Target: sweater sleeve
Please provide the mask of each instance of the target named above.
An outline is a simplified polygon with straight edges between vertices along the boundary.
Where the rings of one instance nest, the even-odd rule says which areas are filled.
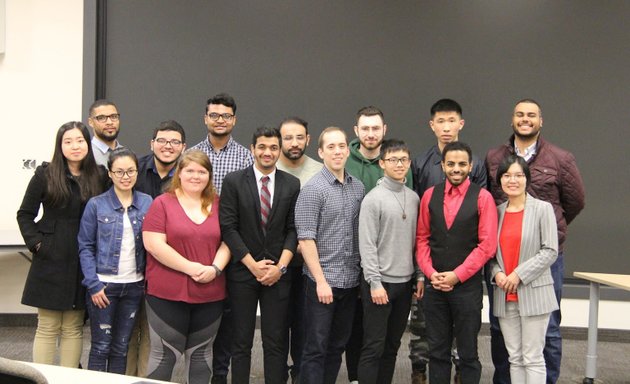
[[[377,243],[379,235],[380,220],[379,219],[379,203],[378,199],[374,199],[372,195],[365,198],[362,203],[359,218],[359,247],[361,258],[361,265],[366,282],[370,285],[371,289],[375,289],[382,288],[381,277],[378,258],[378,248]]]

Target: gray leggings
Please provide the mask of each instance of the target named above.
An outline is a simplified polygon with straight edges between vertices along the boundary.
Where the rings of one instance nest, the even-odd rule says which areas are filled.
[[[223,305],[223,301],[195,304],[167,300],[147,295],[146,302],[147,318],[149,326],[151,348],[147,370],[147,377],[151,379],[171,381],[175,363],[180,356],[185,355],[185,370],[188,384],[207,384],[210,380],[212,372],[211,367],[212,343],[220,324]]]

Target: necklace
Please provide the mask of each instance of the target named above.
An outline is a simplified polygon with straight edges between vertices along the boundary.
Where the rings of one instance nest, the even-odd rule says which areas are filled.
[[[402,214],[402,219],[405,220],[406,220],[407,217],[405,209],[406,203],[406,192],[404,188],[403,189],[403,202],[402,204],[394,192],[390,190],[391,194],[392,193],[401,209],[403,213]]]

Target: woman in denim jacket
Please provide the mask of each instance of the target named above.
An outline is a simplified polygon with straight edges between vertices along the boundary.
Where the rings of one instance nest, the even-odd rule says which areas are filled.
[[[106,192],[89,200],[81,220],[79,235],[79,250],[81,266],[84,275],[83,284],[87,289],[87,307],[91,322],[91,334],[92,340],[87,369],[124,374],[126,369],[126,357],[129,339],[135,322],[135,315],[144,296],[144,283],[145,253],[141,233],[144,217],[153,199],[149,195],[133,190],[137,177],[138,161],[134,153],[125,148],[118,148],[111,153],[108,162],[109,175],[114,185]]]

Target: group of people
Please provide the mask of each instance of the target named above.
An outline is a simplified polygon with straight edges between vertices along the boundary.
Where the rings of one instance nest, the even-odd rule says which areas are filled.
[[[66,122],[57,132],[53,158],[36,169],[17,215],[20,229],[33,258],[21,303],[38,308],[38,322],[33,348],[33,361],[52,365],[58,348],[60,365],[79,367],[86,310],[90,320],[91,346],[87,368],[170,381],[177,358],[184,356],[187,383],[226,383],[230,364],[232,383],[249,383],[252,349],[259,307],[265,383],[336,383],[344,351],[349,382],[391,383],[401,339],[410,318],[412,383],[450,383],[455,362],[455,382],[478,383],[482,375],[476,344],[480,328],[484,275],[489,290],[494,383],[555,383],[559,376],[561,349],[559,306],[563,273],[563,247],[567,226],[584,207],[584,187],[573,155],[540,138],[542,119],[540,105],[529,98],[516,103],[512,117],[513,134],[507,144],[489,151],[483,163],[458,136],[465,123],[460,104],[445,98],[433,104],[429,123],[438,143],[413,160],[408,146],[401,140],[384,138],[388,129],[382,112],[372,105],[357,111],[354,141],[339,127],[324,128],[316,144],[321,163],[304,154],[310,140],[307,122],[299,117],[286,118],[278,127],[263,126],[254,130],[249,150],[230,135],[237,121],[235,99],[220,93],[206,102],[204,121],[209,132],[205,140],[187,150],[185,131],[176,121],[165,121],[153,130],[149,154],[140,158],[117,141],[121,116],[112,101],[98,100],[90,108],[88,122],[94,137],[82,122]]]

